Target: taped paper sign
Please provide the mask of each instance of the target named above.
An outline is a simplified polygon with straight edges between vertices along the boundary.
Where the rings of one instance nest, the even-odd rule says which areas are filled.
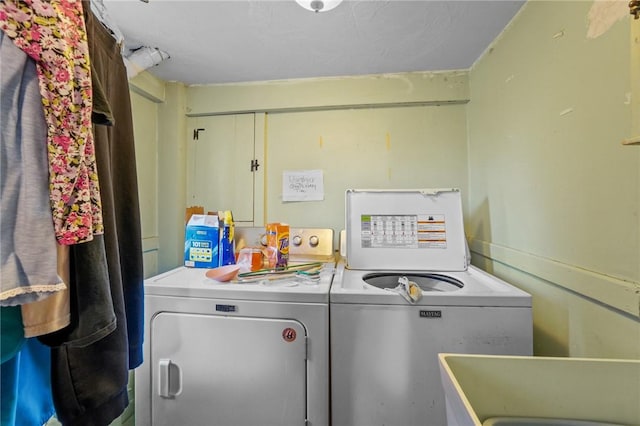
[[[283,201],[319,201],[324,200],[323,170],[303,170],[301,171],[283,171],[283,186],[282,191],[283,197]]]

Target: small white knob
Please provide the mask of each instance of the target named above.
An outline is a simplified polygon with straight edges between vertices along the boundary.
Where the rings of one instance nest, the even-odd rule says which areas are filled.
[[[318,246],[319,242],[319,238],[315,235],[314,235],[309,238],[309,242],[310,246],[314,247]]]
[[[300,246],[302,242],[302,238],[298,235],[295,235],[292,240],[293,245],[298,246]]]

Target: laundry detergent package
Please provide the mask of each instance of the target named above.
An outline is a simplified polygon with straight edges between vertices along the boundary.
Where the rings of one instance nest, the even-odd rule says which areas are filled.
[[[219,211],[219,217],[220,229],[219,260],[218,265],[222,266],[236,263],[235,256],[234,231],[234,224],[232,212],[229,210],[224,211]]]
[[[266,225],[267,253],[267,257],[269,265],[269,268],[284,269],[288,266],[289,252],[289,238],[290,230],[288,224],[278,223],[270,223]]]
[[[186,225],[185,235],[184,256],[184,265],[188,267],[203,268],[214,268],[219,266],[219,240],[220,238],[219,219],[217,215],[209,215],[193,214]]]

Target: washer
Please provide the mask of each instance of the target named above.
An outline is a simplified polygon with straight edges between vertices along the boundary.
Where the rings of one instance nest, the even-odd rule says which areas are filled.
[[[180,267],[145,281],[145,321],[144,362],[135,372],[136,425],[196,426],[207,425],[235,426],[325,425],[329,425],[329,290],[335,270],[332,229],[291,229],[290,264],[311,260],[323,262],[319,280],[313,282],[297,277],[268,281],[218,283],[205,276],[206,269]],[[237,246],[261,244],[265,228],[236,228]]]
[[[442,426],[447,424],[444,393],[440,380],[437,354],[441,352],[532,355],[532,323],[531,296],[501,280],[470,265],[463,225],[461,195],[458,189],[432,190],[347,190],[346,195],[346,258],[339,262],[330,295],[331,365],[331,417],[333,426],[417,425]],[[405,299],[396,289],[402,276],[421,286],[422,296],[415,304]]]

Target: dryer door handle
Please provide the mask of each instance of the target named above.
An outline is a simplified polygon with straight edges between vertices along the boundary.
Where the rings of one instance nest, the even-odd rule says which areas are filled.
[[[160,359],[158,364],[159,378],[159,386],[158,391],[160,396],[164,398],[173,398],[177,395],[179,395],[182,389],[182,376],[181,371],[178,365],[174,363],[169,359]]]

